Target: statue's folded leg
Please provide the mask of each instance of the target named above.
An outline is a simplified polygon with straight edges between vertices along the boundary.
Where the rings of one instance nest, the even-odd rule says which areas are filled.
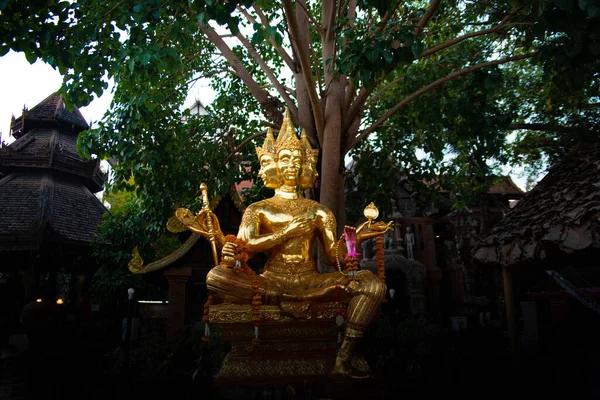
[[[357,281],[353,288],[354,295],[350,297],[347,313],[347,324],[346,335],[352,337],[362,337],[366,329],[374,320],[378,316],[381,304],[385,296],[386,290],[386,285],[375,275],[372,272],[363,270],[358,273]],[[349,285],[350,278],[336,272],[320,274],[313,278],[313,284],[318,287],[333,286],[337,284],[346,286]]]
[[[349,304],[347,312],[347,320],[346,337],[362,337],[366,329],[378,316],[382,302],[385,298],[386,286],[384,282],[370,271],[360,271],[358,274],[358,280],[359,284],[357,289],[359,293],[353,297]]]
[[[257,279],[260,293],[263,294],[266,304],[271,304],[275,302],[281,292],[280,288],[273,282],[260,275],[252,276],[242,272],[236,272],[230,267],[220,265],[211,269],[207,275],[206,281],[208,292],[215,295],[221,300],[225,302],[238,303],[247,303],[251,302],[254,295],[254,289],[252,285],[253,279]]]
[[[319,282],[324,285],[336,284],[352,285],[351,292],[353,293],[350,301],[348,305],[346,327],[344,339],[338,351],[334,367],[331,373],[331,377],[342,376],[350,376],[357,379],[363,379],[369,376],[369,372],[358,371],[352,366],[350,361],[354,352],[357,342],[364,336],[364,332],[379,314],[381,304],[385,296],[386,286],[378,277],[369,271],[360,271],[357,277],[357,281],[352,281],[338,273],[333,273],[323,274]]]

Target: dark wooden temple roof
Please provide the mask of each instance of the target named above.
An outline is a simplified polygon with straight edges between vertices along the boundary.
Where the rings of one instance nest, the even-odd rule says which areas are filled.
[[[49,126],[38,128],[29,129],[10,145],[0,149],[0,170],[5,173],[27,169],[40,169],[60,171],[72,175],[76,175],[83,179],[86,186],[94,193],[101,190],[106,178],[100,169],[99,160],[82,160],[76,150],[77,135],[70,133],[66,133],[58,127]]]
[[[106,209],[96,197],[86,186],[66,175],[40,171],[25,173],[12,173],[0,179],[0,250],[18,250],[38,248],[42,243],[58,243],[89,244],[95,232],[95,228],[102,220],[102,216]]]
[[[582,144],[573,149],[563,160],[551,168],[547,174],[534,189],[527,193],[511,211],[491,231],[473,250],[473,257],[478,262],[505,266],[516,265],[532,261],[540,261],[546,259],[549,253],[567,255],[579,254],[600,248],[600,142]]]
[[[493,183],[488,190],[488,194],[496,194],[509,196],[519,198],[526,193],[516,185],[510,176],[500,176]]]
[[[75,108],[72,110],[67,109],[62,96],[57,93],[53,93],[33,108],[29,110],[24,108],[22,115],[18,118],[11,121],[11,133],[15,138],[19,138],[32,128],[44,126],[50,123],[54,125],[60,122],[61,126],[77,133],[90,128],[88,124],[79,110]]]
[[[77,135],[89,126],[77,108],[71,111],[65,108],[60,96],[53,94],[30,110],[24,110],[23,116],[13,122],[11,126],[17,140],[8,146],[0,148],[0,250],[18,250],[39,248],[44,243],[89,244],[106,209],[94,194],[102,189],[106,176],[100,169],[98,160],[82,160],[76,150]]]

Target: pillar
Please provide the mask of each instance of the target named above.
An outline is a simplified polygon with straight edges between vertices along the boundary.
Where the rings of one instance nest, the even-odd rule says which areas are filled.
[[[514,271],[508,267],[503,267],[503,274],[504,292],[508,331],[513,358],[513,369],[518,369],[519,365],[520,352],[519,325],[519,305],[516,298],[516,293],[514,277],[515,271]]]
[[[442,272],[440,268],[435,266],[426,267],[427,277],[428,282],[427,289],[427,294],[430,300],[429,309],[430,316],[432,321],[439,320],[441,314],[440,301],[440,282],[442,278]]]
[[[187,284],[192,271],[192,267],[170,267],[165,269],[163,273],[167,280],[169,285],[168,294],[168,309],[167,336],[168,340],[174,339],[178,332],[185,327],[186,312]]]

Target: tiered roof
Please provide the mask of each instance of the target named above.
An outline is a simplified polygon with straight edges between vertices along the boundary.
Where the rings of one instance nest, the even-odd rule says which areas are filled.
[[[600,247],[600,142],[580,144],[563,160],[550,169],[546,176],[499,222],[474,250],[474,258],[480,262],[506,266],[519,264],[524,262],[544,260],[550,251],[565,255],[581,254]]]
[[[106,178],[100,169],[98,160],[87,161],[80,158],[76,150],[77,135],[89,126],[77,108],[70,111],[65,107],[61,95],[53,94],[30,110],[24,110],[23,115],[11,123],[11,130],[17,140],[10,145],[0,149],[0,249],[11,250],[38,248],[44,243],[56,243],[89,244],[106,209],[93,193],[100,191]]]

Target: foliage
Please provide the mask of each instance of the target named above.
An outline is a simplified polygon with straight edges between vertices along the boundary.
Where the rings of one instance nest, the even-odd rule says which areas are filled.
[[[133,199],[123,205],[120,209],[104,214],[102,222],[97,229],[97,233],[92,242],[94,253],[100,267],[93,277],[92,286],[92,292],[94,296],[105,304],[116,302],[125,298],[128,288],[134,288],[138,296],[145,297],[152,297],[161,296],[160,280],[132,274],[128,269],[128,264],[132,257],[132,249],[137,246],[142,256],[146,262],[151,261],[164,256],[181,245],[179,241],[165,233],[164,229],[157,229],[147,222],[147,212],[139,199]]]
[[[0,0],[0,55],[11,49],[24,52],[31,62],[40,57],[65,75],[64,89],[74,104],[84,105],[107,88],[107,79],[116,81],[114,102],[99,127],[79,136],[80,152],[119,159],[115,172],[118,188],[125,188],[133,176],[137,195],[148,212],[145,220],[156,232],[177,205],[193,204],[200,182],[208,182],[212,196],[224,193],[232,183],[248,177],[257,163],[242,164],[251,158],[251,146],[240,145],[272,123],[278,126],[284,106],[289,108],[295,120],[321,150],[319,198],[342,218],[343,156],[364,161],[349,173],[351,190],[358,181],[359,191],[382,199],[397,176],[411,176],[414,183],[433,181],[455,193],[458,202],[470,202],[490,184],[487,178],[506,162],[544,166],[543,161],[554,162],[575,142],[597,130],[599,28],[600,9],[592,0],[538,0],[432,1],[362,0],[348,2],[210,1],[164,2],[160,0],[61,1],[21,2]],[[199,117],[181,109],[190,84],[209,81],[217,100],[208,108],[209,116]]]

